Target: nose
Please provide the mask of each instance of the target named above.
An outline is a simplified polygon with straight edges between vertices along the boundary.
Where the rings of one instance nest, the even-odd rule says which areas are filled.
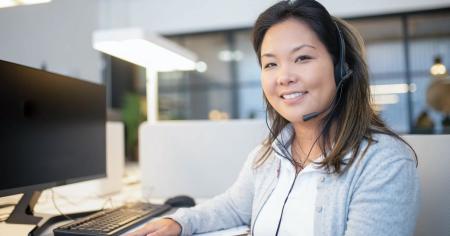
[[[288,85],[295,84],[298,80],[298,75],[290,70],[288,66],[284,66],[280,68],[277,75],[277,81],[279,85],[287,86]]]

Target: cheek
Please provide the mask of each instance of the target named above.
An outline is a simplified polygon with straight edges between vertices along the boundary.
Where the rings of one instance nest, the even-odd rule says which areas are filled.
[[[273,93],[275,88],[273,84],[272,84],[273,82],[268,78],[264,78],[266,77],[261,76],[261,84],[264,94],[268,97],[272,96],[272,92]]]
[[[317,66],[310,71],[314,72],[310,74],[311,75],[306,78],[312,78],[308,80],[308,83],[310,88],[319,88],[320,92],[320,93],[324,93],[326,94],[320,94],[323,96],[327,94],[331,91],[334,91],[335,84],[334,77],[333,68],[330,66],[322,67],[324,66]]]
[[[335,95],[336,92],[335,87],[335,83],[334,78],[328,77],[326,77],[316,84],[315,85],[317,89],[316,92],[317,101],[320,101],[321,104],[329,104]]]
[[[267,100],[267,102],[273,106],[275,106],[275,97],[276,95],[275,86],[267,77],[266,79],[262,78],[261,79],[261,85],[264,95]]]
[[[330,96],[334,96],[336,88],[335,80],[334,77],[334,73],[333,68],[328,68],[328,70],[326,70],[326,74],[324,77],[324,85],[323,85],[325,90]]]

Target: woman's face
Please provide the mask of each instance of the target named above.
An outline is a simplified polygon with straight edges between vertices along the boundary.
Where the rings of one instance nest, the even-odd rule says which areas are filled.
[[[331,56],[318,38],[314,31],[312,31],[306,23],[292,18],[270,27],[264,37],[261,47],[261,80],[264,93],[268,101],[277,112],[287,120],[293,123],[303,122],[302,117],[307,114],[315,112],[321,112],[325,110],[329,107],[335,93],[334,68],[333,62]]]

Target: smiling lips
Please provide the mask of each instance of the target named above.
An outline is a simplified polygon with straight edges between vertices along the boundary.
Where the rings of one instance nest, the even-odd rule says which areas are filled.
[[[294,99],[304,95],[308,93],[307,91],[303,92],[291,92],[282,94],[280,97],[287,100]]]
[[[286,103],[291,104],[295,103],[301,100],[308,92],[306,91],[304,92],[294,92],[286,93],[280,96]]]

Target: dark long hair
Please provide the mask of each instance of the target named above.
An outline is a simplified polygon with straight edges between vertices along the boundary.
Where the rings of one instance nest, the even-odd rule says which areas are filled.
[[[355,160],[361,151],[364,154],[372,143],[377,141],[373,139],[373,134],[378,133],[386,134],[396,138],[405,143],[413,150],[411,146],[398,135],[387,127],[371,106],[368,69],[365,60],[364,44],[360,35],[347,23],[330,15],[323,5],[314,0],[298,0],[294,1],[282,1],[269,8],[261,14],[256,21],[253,30],[253,46],[261,67],[261,44],[268,29],[274,25],[293,18],[305,23],[313,30],[332,57],[334,65],[338,64],[339,56],[339,39],[338,26],[345,42],[345,60],[353,73],[341,86],[332,105],[333,111],[328,113],[321,121],[321,135],[317,140],[322,153],[326,158],[319,164],[330,172],[340,174],[345,172]],[[265,140],[263,153],[256,162],[256,166],[260,165],[269,157],[273,150],[271,145],[283,129],[289,122],[273,108],[264,95],[267,113],[271,123],[269,127],[270,131],[269,137]],[[352,151],[351,159],[343,166],[342,157]],[[361,143],[365,140],[369,141],[367,147],[360,151]],[[334,123],[335,133],[331,143],[331,128]],[[415,155],[416,163],[418,157]]]

